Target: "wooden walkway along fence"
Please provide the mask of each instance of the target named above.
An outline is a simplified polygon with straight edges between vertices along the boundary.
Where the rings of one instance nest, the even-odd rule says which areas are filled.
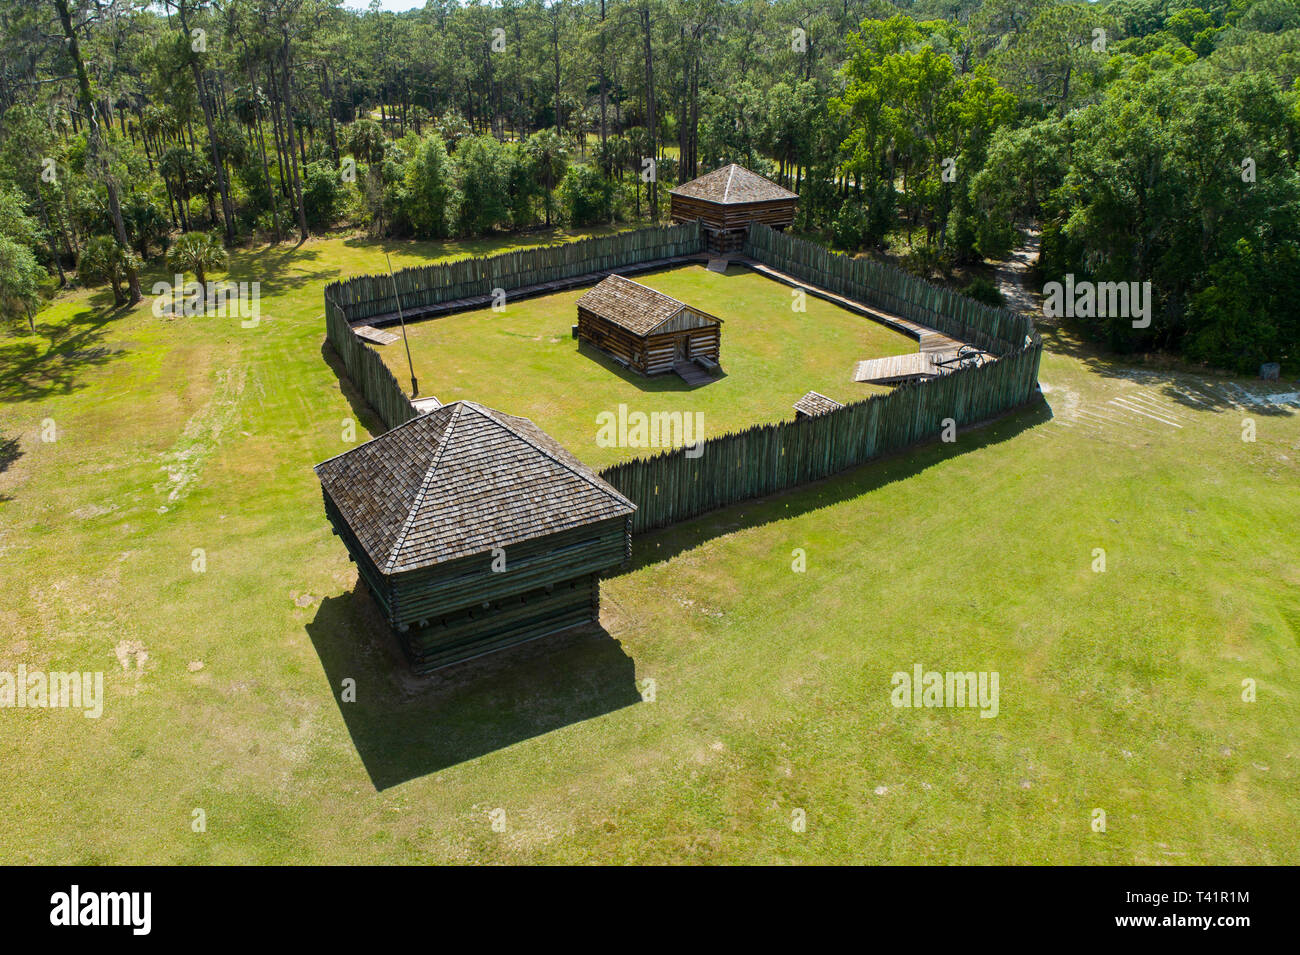
[[[898,315],[999,356],[1024,344],[1034,333],[1032,319],[1003,308],[994,308],[916,277],[894,266],[863,258],[852,258],[761,225],[751,225],[743,248],[746,255],[776,269],[844,296]]]
[[[587,273],[607,271],[656,259],[670,259],[703,252],[698,221],[684,224],[648,228],[560,244],[399,270],[391,277],[387,274],[357,277],[329,284],[325,291],[342,308],[350,324],[397,311],[394,281],[402,309],[413,313],[440,303],[492,295],[494,289],[510,289],[559,281]]]
[[[943,353],[954,352],[965,343],[915,322],[867,305],[843,295],[828,291],[809,281],[796,278],[755,260],[740,257],[739,262],[754,271],[784,284],[803,289],[808,293],[875,321],[918,340],[922,351]]]

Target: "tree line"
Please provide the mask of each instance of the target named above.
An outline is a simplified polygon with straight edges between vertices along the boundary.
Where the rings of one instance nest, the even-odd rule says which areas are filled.
[[[757,0],[502,0],[498,3],[433,1],[407,13],[347,9],[336,0],[29,0],[0,8],[0,309],[21,317],[55,287],[73,280],[110,285],[119,304],[140,300],[139,271],[155,259],[197,274],[221,268],[226,248],[253,241],[298,241],[342,227],[395,237],[442,238],[561,224],[578,226],[666,219],[669,188],[729,161],[739,162],[801,194],[798,229],[846,250],[888,255],[929,276],[976,275],[981,262],[1003,258],[1031,226],[1042,228],[1043,277],[1152,282],[1155,319],[1142,329],[1122,316],[1088,316],[1082,327],[1116,349],[1180,349],[1197,360],[1246,371],[1264,360],[1294,361],[1300,333],[1291,303],[1300,281],[1300,178],[1297,167],[1300,0]],[[976,278],[969,292],[996,301],[993,286]]]

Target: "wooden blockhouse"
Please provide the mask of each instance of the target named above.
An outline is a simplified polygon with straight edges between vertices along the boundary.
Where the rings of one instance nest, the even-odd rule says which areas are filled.
[[[577,300],[579,339],[590,343],[633,370],[648,375],[670,372],[683,363],[697,362],[708,368],[716,367],[720,358],[720,333],[722,320],[622,276],[611,274]]]
[[[809,391],[794,403],[793,407],[796,413],[796,419],[819,416],[844,408],[842,404],[815,391]]]
[[[417,672],[425,672],[598,619],[598,575],[630,559],[630,526],[635,506],[533,423],[463,400],[433,410],[315,468],[323,489],[326,514],[358,568],[359,574],[398,637]]]
[[[699,221],[707,251],[718,253],[737,252],[742,248],[747,227],[751,223],[761,223],[782,231],[793,223],[798,199],[797,194],[739,165],[729,164],[670,190],[672,221],[677,222]]]

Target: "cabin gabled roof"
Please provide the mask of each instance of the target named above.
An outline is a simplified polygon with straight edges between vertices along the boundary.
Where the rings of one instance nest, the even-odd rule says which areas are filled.
[[[577,300],[577,305],[639,336],[644,336],[669,323],[675,324],[672,330],[720,325],[722,320],[685,304],[665,294],[619,275],[609,275]],[[674,323],[680,316],[684,320]]]
[[[722,167],[670,190],[670,194],[722,204],[738,204],[798,199],[797,194],[735,163]]]
[[[476,554],[606,519],[627,516],[637,509],[633,504],[528,419],[508,415],[469,401],[456,401],[418,417],[314,468],[324,489],[374,564],[383,574],[395,574]]]

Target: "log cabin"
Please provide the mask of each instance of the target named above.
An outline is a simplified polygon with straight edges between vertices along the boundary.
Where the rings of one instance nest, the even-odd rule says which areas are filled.
[[[737,164],[729,164],[670,190],[672,221],[677,222],[699,221],[707,251],[720,254],[741,251],[748,224],[758,222],[782,231],[793,223],[798,201],[797,194]]]
[[[418,417],[314,468],[322,486],[326,515],[358,568],[359,576],[396,635],[416,672],[427,672],[598,619],[600,574],[630,559],[630,528],[634,505],[530,421],[465,401],[456,401]]]
[[[619,275],[609,275],[577,300],[577,337],[600,349],[628,368],[645,375],[654,375],[673,371],[681,364],[698,363],[712,371],[720,362],[720,328],[722,320],[653,289]]]

